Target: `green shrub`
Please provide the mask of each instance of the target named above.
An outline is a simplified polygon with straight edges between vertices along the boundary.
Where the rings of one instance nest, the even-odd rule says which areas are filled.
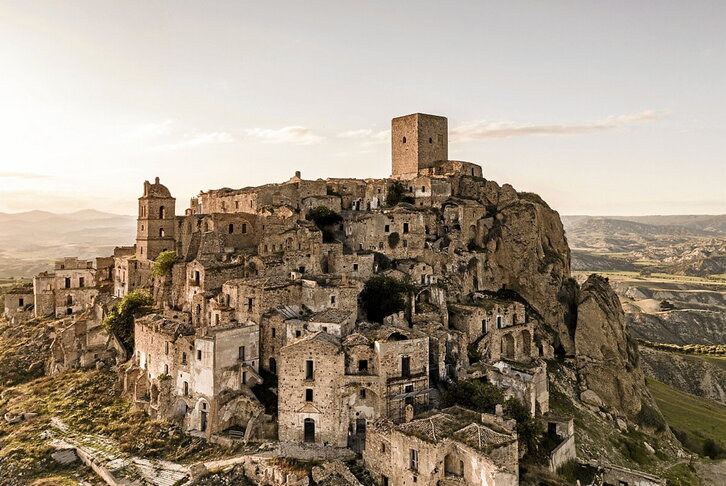
[[[161,277],[166,275],[170,272],[172,267],[177,261],[177,257],[175,251],[163,251],[158,255],[153,264],[152,269],[152,273],[154,276]]]
[[[519,440],[520,448],[524,448],[526,452],[523,461],[533,463],[542,463],[546,461],[547,455],[550,451],[543,444],[544,440],[543,431],[538,421],[531,416],[528,408],[522,402],[515,398],[510,398],[505,403],[504,408],[506,415],[513,419],[517,422],[516,428]]]
[[[321,229],[332,226],[341,222],[342,220],[342,216],[336,212],[324,206],[319,206],[310,210],[307,215],[306,218],[313,221],[317,227]]]
[[[626,458],[639,465],[648,465],[652,463],[654,459],[645,447],[643,439],[640,435],[630,432],[622,435],[618,439],[619,447]]]
[[[406,191],[406,189],[401,182],[395,180],[388,188],[385,201],[386,205],[387,206],[391,207],[396,205],[403,200],[403,196]]]
[[[361,304],[369,320],[376,322],[382,322],[384,317],[404,310],[406,306],[406,296],[411,289],[409,284],[389,276],[379,275],[371,278],[366,282],[363,290],[360,295]]]
[[[451,385],[444,393],[441,399],[441,403],[443,407],[448,407],[457,405],[480,412],[493,413],[497,404],[504,404],[504,398],[503,391],[497,386],[479,381],[458,381]]]
[[[330,243],[335,241],[335,237],[333,227],[343,221],[342,216],[336,212],[324,206],[318,206],[318,207],[311,209],[306,216],[306,219],[312,220],[315,224],[323,233],[323,242]]]
[[[653,407],[643,402],[641,409],[636,418],[639,424],[662,432],[666,427],[666,423],[663,417],[659,411]]]
[[[470,364],[476,363],[482,360],[483,358],[482,354],[478,350],[475,343],[470,343],[467,348],[467,352]]]
[[[688,432],[673,428],[671,428],[673,433],[681,444],[687,449],[694,453],[701,454],[703,450],[702,446],[696,438]]]
[[[711,438],[704,439],[703,448],[703,455],[712,459],[721,459],[726,458],[726,450],[719,444]]]
[[[134,318],[149,314],[153,309],[154,299],[148,292],[141,290],[131,292],[121,299],[113,303],[108,314],[104,319],[103,323],[105,327],[109,332],[114,334],[129,350],[133,349],[134,341]]]
[[[394,232],[388,235],[388,243],[390,248],[395,249],[398,245],[400,241],[400,235],[398,232]]]
[[[577,480],[582,484],[591,484],[597,475],[597,469],[588,465],[580,464],[577,460],[573,459],[563,464],[557,471],[558,476],[566,480],[571,484],[576,484]]]
[[[376,267],[376,271],[381,272],[392,268],[392,262],[389,257],[382,253],[378,252],[374,252],[374,264]]]

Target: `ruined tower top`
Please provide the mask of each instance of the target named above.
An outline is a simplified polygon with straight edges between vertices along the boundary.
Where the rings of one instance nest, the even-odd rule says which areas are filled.
[[[144,181],[144,189],[143,198],[153,197],[162,198],[170,198],[172,197],[167,187],[160,183],[160,178],[156,176],[154,184],[149,183],[149,181]]]
[[[392,119],[391,128],[392,160],[392,177],[402,179],[408,179],[416,177],[420,169],[433,167],[436,161],[443,161],[448,159],[448,122],[446,117],[419,113],[416,113]]]

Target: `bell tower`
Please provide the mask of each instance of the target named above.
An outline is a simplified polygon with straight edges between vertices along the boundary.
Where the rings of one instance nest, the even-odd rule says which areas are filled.
[[[160,183],[159,177],[155,177],[155,184],[150,184],[148,180],[144,182],[144,194],[137,200],[139,201],[137,225],[136,254],[137,259],[142,261],[153,260],[163,251],[170,250],[175,250],[175,200],[165,186]]]

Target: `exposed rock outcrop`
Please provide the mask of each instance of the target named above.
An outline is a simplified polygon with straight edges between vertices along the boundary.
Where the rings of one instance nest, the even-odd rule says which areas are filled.
[[[573,354],[575,349],[572,333],[572,321],[569,317],[568,304],[571,300],[570,263],[570,252],[558,213],[550,208],[543,200],[534,194],[520,193],[518,199],[506,197],[508,184],[502,187],[504,193],[497,208],[497,213],[486,244],[488,252],[486,263],[486,272],[507,288],[517,292],[542,316],[544,321],[555,332],[553,345],[556,349],[561,348],[566,354]]]
[[[646,387],[643,373],[639,366],[637,345],[628,332],[625,316],[617,296],[609,285],[607,279],[597,275],[591,275],[582,286],[579,293],[577,312],[577,327],[575,332],[576,364],[583,393],[590,389],[601,399],[605,408],[616,409],[633,418],[640,410],[642,398],[652,401]]]

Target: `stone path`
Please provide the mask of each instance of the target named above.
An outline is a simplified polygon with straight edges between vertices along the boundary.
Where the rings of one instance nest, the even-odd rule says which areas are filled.
[[[105,437],[87,434],[83,435],[73,434],[63,422],[54,417],[50,420],[54,430],[48,432],[51,446],[64,452],[73,450],[81,460],[94,470],[107,484],[114,486],[176,486],[186,484],[189,479],[189,468],[172,462],[145,459],[124,454],[119,450],[115,442]]]

